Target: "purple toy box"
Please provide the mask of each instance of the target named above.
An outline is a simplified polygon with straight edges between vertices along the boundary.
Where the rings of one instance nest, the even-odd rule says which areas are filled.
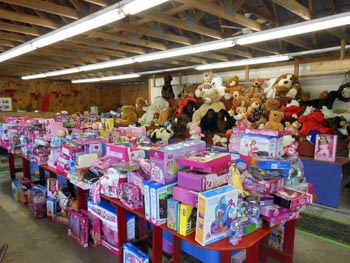
[[[199,193],[195,191],[189,190],[185,188],[177,186],[176,185],[173,189],[173,199],[185,204],[190,205],[194,207],[197,207],[198,195]]]

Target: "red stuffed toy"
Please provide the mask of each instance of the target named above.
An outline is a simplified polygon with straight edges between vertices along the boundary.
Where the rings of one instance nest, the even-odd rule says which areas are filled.
[[[310,131],[315,130],[319,131],[322,134],[333,134],[333,129],[324,126],[324,118],[323,113],[319,110],[316,109],[309,114],[304,116],[299,117],[298,120],[302,125],[301,130],[300,128],[299,134],[300,136],[305,137],[309,134]]]

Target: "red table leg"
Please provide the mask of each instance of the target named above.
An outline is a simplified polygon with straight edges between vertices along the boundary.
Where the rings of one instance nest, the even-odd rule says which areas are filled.
[[[78,206],[79,210],[84,209],[86,209],[87,205],[86,200],[86,195],[84,190],[78,187],[77,188],[77,194]],[[118,213],[117,215],[119,216]]]
[[[227,250],[229,251],[225,250],[227,251],[221,251],[220,256],[220,262],[231,262],[231,251]]]
[[[14,159],[14,155],[12,153],[8,153],[8,161],[10,174],[11,180],[14,180],[16,177],[15,168]]]
[[[162,231],[163,231],[160,227],[153,225],[153,229],[152,244],[152,262],[157,263],[162,263]]]
[[[23,172],[23,176],[29,178],[31,177],[30,170],[30,164],[29,160],[28,160],[24,158],[22,158],[22,164]]]
[[[173,234],[172,249],[172,263],[180,263],[181,261],[181,239],[178,237],[174,235]]]
[[[126,210],[122,207],[117,205],[116,208],[117,218],[118,230],[118,234],[119,254],[119,258],[118,256],[119,261],[117,262],[123,262],[123,254],[122,245],[127,242],[127,229]]]
[[[249,248],[247,248],[246,253],[246,263],[254,263],[259,262],[259,243],[255,243],[254,245]]]

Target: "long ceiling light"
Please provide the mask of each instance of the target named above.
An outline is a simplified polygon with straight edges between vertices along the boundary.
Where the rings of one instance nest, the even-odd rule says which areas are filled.
[[[79,20],[30,41],[18,47],[11,49],[0,54],[0,63],[11,58],[27,53],[31,51],[60,41],[71,37],[122,19],[128,15],[132,15],[143,11],[165,2],[170,0],[124,0]]]
[[[72,80],[72,83],[86,83],[97,82],[104,81],[117,80],[124,79],[137,78],[141,76],[141,74],[133,73],[130,74],[116,75],[104,77],[90,78],[86,79]]]
[[[248,34],[242,37],[239,37],[236,41],[236,45],[243,45],[281,38],[313,32],[332,28],[346,25],[350,25],[350,12],[346,12],[339,14],[335,15],[321,18],[303,22],[277,28],[262,31],[255,33]]]
[[[282,55],[274,55],[276,56],[271,56],[255,58],[233,61],[217,63],[208,64],[204,65],[200,65],[195,67],[196,70],[203,70],[214,69],[232,67],[251,65],[276,62],[290,60],[291,58],[290,56]]]
[[[150,61],[167,58],[198,53],[202,52],[206,52],[214,50],[225,49],[223,48],[233,47],[235,44],[233,40],[235,38],[226,38],[228,39],[223,39],[215,41],[188,46],[174,49],[151,53],[137,56],[134,58],[136,62],[143,62]]]

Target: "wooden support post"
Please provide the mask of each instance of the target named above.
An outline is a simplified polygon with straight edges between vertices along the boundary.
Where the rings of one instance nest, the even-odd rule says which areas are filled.
[[[295,59],[294,68],[294,74],[297,78],[299,75],[299,64],[300,62],[298,58]]]
[[[344,39],[342,39],[341,42],[340,56],[340,60],[344,60],[345,56],[345,45],[346,43]]]
[[[245,80],[248,81],[249,79],[249,67],[247,64],[245,67]]]

